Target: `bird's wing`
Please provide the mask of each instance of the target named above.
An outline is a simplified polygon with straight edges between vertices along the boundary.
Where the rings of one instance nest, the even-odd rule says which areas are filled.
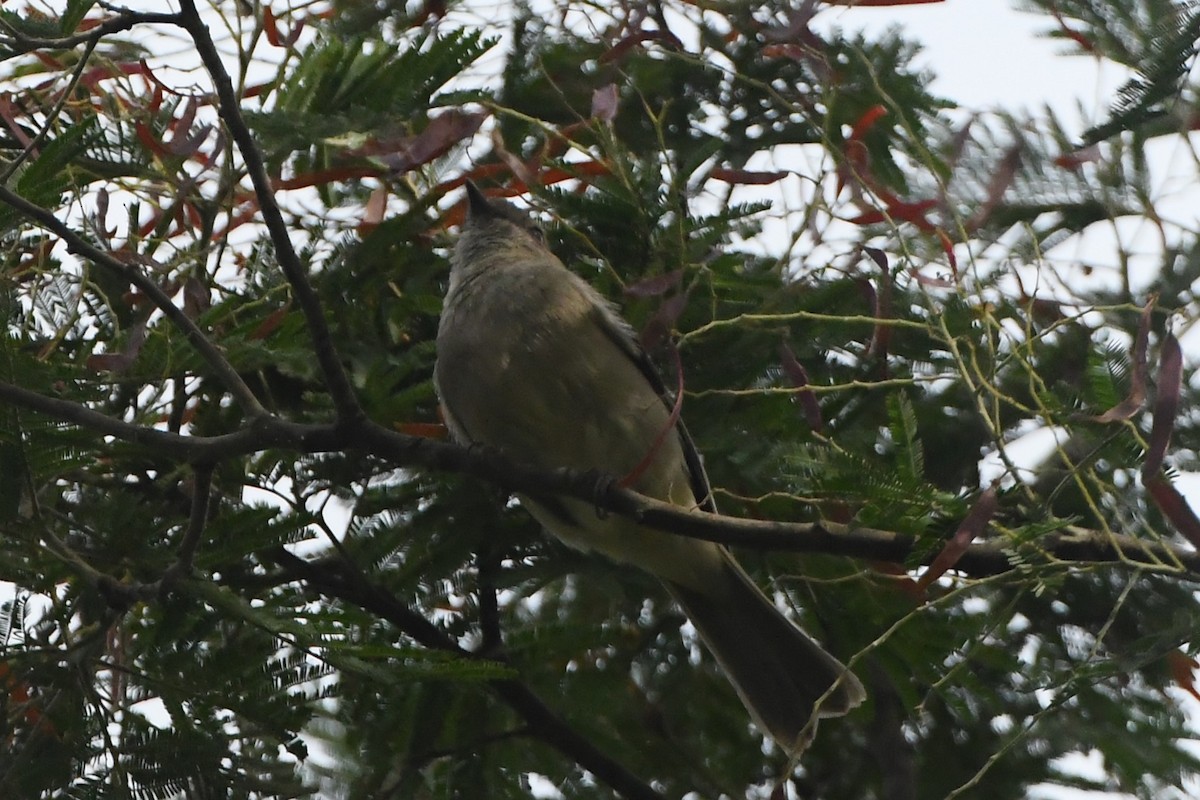
[[[606,304],[594,306],[592,312],[597,324],[605,334],[635,365],[670,412],[674,408],[677,399],[666,386],[654,364],[635,337],[631,328],[620,319]],[[691,488],[700,509],[716,514],[716,507],[708,477],[698,450],[681,418],[674,423],[680,439]]]

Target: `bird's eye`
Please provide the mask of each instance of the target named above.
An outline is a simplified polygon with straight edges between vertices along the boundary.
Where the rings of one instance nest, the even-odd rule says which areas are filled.
[[[545,241],[545,232],[539,225],[530,225],[527,230],[531,236],[539,242],[544,243]]]

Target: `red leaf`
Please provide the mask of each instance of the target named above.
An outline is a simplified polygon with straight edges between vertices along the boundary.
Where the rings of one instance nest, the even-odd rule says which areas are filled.
[[[763,40],[770,42],[796,41],[803,38],[810,33],[809,24],[817,12],[817,0],[802,0],[802,2],[785,11],[786,19],[783,25],[765,28],[761,33]]]
[[[264,340],[280,326],[290,310],[291,306],[290,300],[283,306],[270,313],[264,320],[248,337],[249,340]]]
[[[406,435],[437,440],[443,440],[448,438],[448,428],[442,423],[405,422],[392,424],[394,429]]]
[[[1177,650],[1171,650],[1165,655],[1171,677],[1179,687],[1190,694],[1200,701],[1200,694],[1195,685],[1195,671],[1200,668],[1200,662],[1184,653]]]
[[[80,77],[80,83],[94,89],[99,82],[125,75],[140,75],[158,83],[146,61],[142,60],[137,62],[130,62],[108,63],[87,69]]]
[[[684,272],[682,268],[673,271],[641,280],[627,285],[622,292],[628,296],[641,298],[659,296],[680,285]]]
[[[863,248],[881,268],[878,292],[870,282],[864,281],[874,317],[879,320],[888,320],[892,318],[893,285],[885,254],[874,248]],[[876,324],[868,351],[871,356],[877,360],[882,375],[887,376],[887,360],[893,329],[892,325]]]
[[[866,277],[855,281],[856,285],[873,314],[878,306],[878,297],[874,286]]]
[[[525,187],[536,183],[538,173],[540,169],[540,157],[536,156],[527,162],[508,150],[503,140],[499,127],[492,129],[491,136],[494,153],[509,169],[515,178]],[[514,189],[510,194],[515,194],[522,190]]]
[[[761,52],[764,57],[771,58],[778,58],[783,57],[798,61],[803,60],[808,52],[802,45],[791,43],[783,43],[781,44],[769,44],[761,48]]]
[[[16,108],[11,101],[8,94],[1,94],[0,99],[0,118],[22,147],[27,148],[31,145],[32,141],[18,122],[16,118]],[[35,150],[33,155],[38,155]]]
[[[272,180],[271,185],[274,190],[279,191],[290,190],[361,178],[378,176],[382,170],[377,168],[357,166],[359,167],[341,167],[325,169],[301,174],[287,179],[277,178]]]
[[[979,228],[988,218],[1000,203],[1005,193],[1012,183],[1021,164],[1021,151],[1019,145],[1012,145],[1004,155],[992,176],[988,184],[986,197],[971,217],[965,224],[965,228],[969,231],[973,231]]]
[[[925,573],[921,575],[917,582],[917,589],[923,592],[957,563],[966,552],[974,539],[984,533],[998,506],[998,496],[995,483],[982,493],[960,525],[956,532],[930,564]]]
[[[927,217],[928,212],[938,206],[938,200],[930,199],[912,202],[902,201],[894,197],[886,199],[886,210],[874,209],[868,209],[858,215],[847,220],[849,223],[863,226],[888,221],[902,221],[912,223],[921,231],[927,233],[933,233],[938,229]]]
[[[938,204],[936,198],[912,202],[898,201],[893,204],[889,205],[888,212],[892,218],[913,223],[922,232],[931,233],[935,231],[935,226],[927,218],[928,212],[934,209]]]
[[[297,41],[304,27],[304,20],[300,19],[298,23],[293,26],[286,35],[281,35],[279,31],[276,18],[269,6],[264,9],[263,29],[267,39],[272,46],[284,48],[289,47]]]
[[[622,59],[631,50],[636,46],[647,41],[660,40],[666,43],[671,49],[680,50],[684,49],[681,41],[671,31],[655,30],[641,30],[622,39],[599,58],[600,63],[605,64]]]
[[[164,156],[168,155],[168,150],[154,135],[148,126],[143,122],[138,121],[135,125],[135,133],[137,138],[142,145],[155,154],[160,156]]]
[[[251,195],[240,204],[230,216],[224,229],[214,232],[213,237],[214,241],[220,241],[234,230],[250,222],[256,218],[259,208],[257,198]]]
[[[106,188],[100,187],[96,196],[95,224],[103,237],[110,237],[116,233],[115,228],[111,230],[107,224],[107,216],[109,208],[109,195]]]
[[[1178,532],[1186,538],[1195,547],[1200,549],[1200,520],[1180,492],[1161,474],[1156,473],[1148,480],[1144,480],[1144,484],[1155,504]]]
[[[909,267],[908,274],[916,280],[920,285],[933,288],[955,288],[956,284],[952,281],[941,278],[927,276],[923,274],[915,267]]]
[[[883,211],[876,209],[869,209],[847,220],[849,223],[862,226],[884,222],[887,218]]]
[[[886,272],[890,268],[886,254],[880,249],[872,247],[864,247],[863,252],[870,257],[881,270]]]
[[[1101,155],[1100,145],[1096,143],[1088,146],[1076,149],[1060,155],[1053,160],[1054,164],[1065,169],[1076,170],[1085,163],[1100,161]]]
[[[12,723],[15,712],[20,712],[26,721],[39,733],[61,738],[55,724],[42,712],[42,706],[36,693],[29,691],[34,688],[32,684],[15,676],[7,662],[0,662],[0,692],[7,696],[4,705],[9,713],[7,721]],[[11,733],[6,744],[11,745]]]
[[[125,347],[121,352],[100,354],[89,356],[86,361],[87,367],[95,371],[124,372],[132,365],[145,341],[147,334],[147,320],[143,320],[131,329],[130,335]]]
[[[371,192],[364,210],[362,219],[357,228],[357,232],[362,235],[368,234],[372,231],[383,221],[386,210],[389,192],[386,185],[381,185]]]
[[[374,143],[363,148],[358,148],[355,152],[368,155],[377,155],[397,175],[428,163],[446,153],[456,144],[474,134],[489,115],[485,112],[466,112],[452,110],[433,118],[422,132],[417,135],[395,143]]]
[[[199,152],[193,158],[201,167],[206,169],[211,167],[217,160],[220,156],[224,155],[226,139],[224,134],[221,130],[217,129],[213,145],[208,153]]]
[[[732,184],[755,185],[768,185],[776,182],[791,174],[787,171],[757,171],[716,167],[710,173],[711,178]]]
[[[582,162],[572,163],[569,168],[552,167],[544,170],[538,175],[539,185],[548,186],[568,180],[576,179],[582,176],[589,176],[594,177],[607,175],[611,173],[611,167],[599,161]]]
[[[1103,423],[1128,420],[1141,409],[1145,401],[1147,381],[1147,351],[1151,312],[1158,296],[1152,296],[1142,310],[1138,331],[1132,353],[1133,368],[1130,390],[1126,398],[1115,406],[1092,418],[1094,422]]]
[[[1142,470],[1143,480],[1148,483],[1150,478],[1157,475],[1162,465],[1174,426],[1178,408],[1182,377],[1182,354],[1178,342],[1168,330],[1162,342],[1152,426],[1146,460]]]
[[[936,232],[948,261],[950,268],[956,278],[958,277],[957,260],[952,241],[949,236],[944,230],[939,227]]]
[[[213,125],[203,125],[195,132],[189,135],[185,134],[179,134],[173,135],[170,141],[164,143],[166,150],[175,155],[189,157],[195,154],[213,129]]]
[[[661,344],[669,340],[670,332],[678,318],[686,307],[688,296],[686,291],[677,294],[665,300],[647,322],[643,328],[640,338],[643,346],[647,351],[653,351]]]
[[[1065,37],[1070,39],[1078,44],[1085,52],[1092,53],[1096,50],[1094,43],[1079,32],[1068,26],[1065,21],[1057,10],[1052,8],[1051,13],[1055,20],[1058,22],[1060,30]]]
[[[805,369],[786,342],[780,344],[780,352],[781,364],[784,374],[792,385],[798,390],[795,395],[799,402],[809,425],[812,430],[819,433],[823,430],[823,420],[819,404],[815,395],[811,390],[804,388],[810,385],[809,378]]]
[[[856,141],[860,141],[864,136],[882,117],[887,115],[888,111],[886,107],[881,104],[876,104],[863,113],[855,122],[852,128],[850,139]]]
[[[194,277],[189,277],[184,281],[183,292],[183,310],[186,316],[194,320],[211,306],[211,297],[207,288],[201,281]]]

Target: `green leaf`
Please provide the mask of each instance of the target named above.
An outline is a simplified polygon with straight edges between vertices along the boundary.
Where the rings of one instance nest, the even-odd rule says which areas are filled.
[[[68,0],[60,19],[60,32],[64,37],[75,33],[79,25],[87,14],[96,4],[96,0]]]

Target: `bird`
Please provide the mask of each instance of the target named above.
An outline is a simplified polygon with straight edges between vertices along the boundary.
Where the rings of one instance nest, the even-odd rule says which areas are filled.
[[[444,419],[453,439],[462,444],[490,446],[519,462],[536,467],[598,470],[623,480],[635,491],[686,509],[716,510],[703,464],[690,435],[672,412],[674,402],[632,329],[605,298],[550,251],[537,219],[502,199],[490,199],[470,180],[466,182],[467,210],[451,258],[451,270],[438,329],[434,381]],[[724,545],[647,528],[626,517],[599,513],[593,503],[557,494],[518,493],[519,502],[546,530],[567,545],[645,570],[659,579],[691,623],[740,698],[758,728],[794,757],[810,744],[820,718],[845,715],[867,697],[860,680],[787,617],[758,588]]]

